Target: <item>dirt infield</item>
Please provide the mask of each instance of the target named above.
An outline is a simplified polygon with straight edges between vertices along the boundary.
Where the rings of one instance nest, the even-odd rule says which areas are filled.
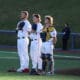
[[[56,75],[57,74],[61,74],[70,75],[75,75],[80,76],[80,68],[75,68],[77,69],[72,69],[60,70],[55,70]]]

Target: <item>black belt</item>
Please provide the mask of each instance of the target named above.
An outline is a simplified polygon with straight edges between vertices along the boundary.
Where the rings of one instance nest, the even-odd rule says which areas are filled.
[[[38,39],[36,39],[31,39],[31,41],[34,41]]]
[[[25,39],[25,37],[17,37],[17,39]]]

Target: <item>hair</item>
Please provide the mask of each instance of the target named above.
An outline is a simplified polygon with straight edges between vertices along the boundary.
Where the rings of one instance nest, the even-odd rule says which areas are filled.
[[[64,23],[68,26],[69,26],[69,23]]]
[[[53,17],[48,15],[44,17],[46,18],[44,19],[48,19],[50,23],[51,27],[53,24]]]
[[[21,11],[21,13],[24,13],[28,18],[29,14],[28,11]]]
[[[41,23],[41,18],[40,14],[33,14],[33,18],[34,17],[38,18]]]

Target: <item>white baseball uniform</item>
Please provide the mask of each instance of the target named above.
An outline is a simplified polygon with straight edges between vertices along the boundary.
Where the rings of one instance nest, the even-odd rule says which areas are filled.
[[[24,20],[19,22],[18,21],[17,28],[18,29],[18,25],[19,26],[21,22],[25,22],[24,23],[22,30],[19,30],[18,31],[17,36],[18,40],[17,38],[17,45],[18,53],[20,61],[20,69],[19,67],[18,72],[19,70],[23,70],[27,68],[27,70],[29,66],[29,62],[28,49],[29,40],[28,37],[28,35],[29,37],[28,32],[31,31],[31,25],[29,21],[28,20]]]
[[[42,70],[42,64],[41,53],[42,41],[40,37],[40,34],[43,28],[42,24],[41,23],[37,23],[37,29],[36,33],[31,33],[30,38],[31,40],[30,53],[31,58],[32,62],[32,69],[37,69],[37,65],[38,67],[38,69]]]
[[[43,41],[42,48],[42,53],[46,54],[50,54],[53,55],[54,44],[53,46],[54,42],[53,44],[53,37],[56,37],[57,35],[57,33],[55,29],[51,32],[50,33],[50,34],[52,38],[51,37],[48,41],[44,42]]]
[[[53,66],[52,65],[53,68],[52,68],[54,72],[54,64],[53,53],[54,46],[53,43],[54,45],[53,38],[54,37],[58,36],[57,35],[57,33],[55,29],[53,28],[51,28],[52,30],[48,32],[45,33],[47,34],[48,33],[50,34],[46,35],[46,38],[49,38],[47,41],[45,38],[45,42],[42,43],[42,55],[51,55],[51,60],[53,63],[52,62]],[[49,36],[50,36],[51,37],[49,37]],[[44,66],[43,65],[43,67],[44,67]]]

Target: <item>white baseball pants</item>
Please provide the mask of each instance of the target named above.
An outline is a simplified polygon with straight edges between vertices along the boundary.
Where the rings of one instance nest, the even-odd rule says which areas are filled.
[[[40,40],[33,40],[32,42],[31,40],[30,53],[30,54],[32,62],[32,69],[37,69],[37,65],[38,67],[38,69],[42,70],[42,64],[41,53],[42,41]]]
[[[24,69],[29,67],[29,61],[28,50],[28,46],[29,42],[28,38],[23,38],[25,39],[18,39],[17,41],[17,45],[18,53],[20,61],[20,69]]]

